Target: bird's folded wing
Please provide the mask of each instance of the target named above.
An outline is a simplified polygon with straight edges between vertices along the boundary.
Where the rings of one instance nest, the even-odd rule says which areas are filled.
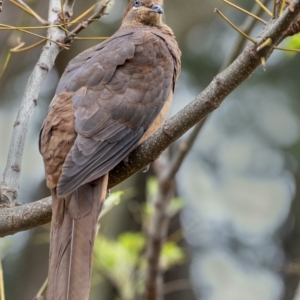
[[[79,186],[98,178],[108,172],[129,154],[158,114],[166,101],[173,88],[175,62],[172,54],[163,38],[148,31],[136,30],[132,32],[119,33],[101,46],[94,47],[75,58],[68,66],[61,80],[57,90],[58,98],[60,93],[74,93],[73,100],[73,106],[75,110],[75,129],[78,134],[74,144],[64,163],[62,173],[58,183],[57,192],[60,197],[65,196],[73,191]]]

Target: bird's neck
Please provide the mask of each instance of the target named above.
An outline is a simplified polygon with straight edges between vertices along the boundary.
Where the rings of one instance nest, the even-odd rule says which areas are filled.
[[[162,22],[160,24],[154,25],[148,26],[150,25],[146,25],[139,23],[126,22],[126,20],[124,20],[119,30],[142,29],[149,31],[154,30],[158,30],[162,33],[170,36],[175,38],[175,36],[171,28]]]

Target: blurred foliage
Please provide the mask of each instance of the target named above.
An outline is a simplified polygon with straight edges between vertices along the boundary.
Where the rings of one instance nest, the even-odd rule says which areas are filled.
[[[143,223],[145,229],[150,219],[153,215],[155,211],[154,204],[154,202],[156,198],[158,190],[158,179],[153,176],[149,176],[147,180],[147,201],[143,206],[143,217],[142,219]],[[177,214],[183,209],[184,205],[184,204],[183,200],[179,197],[174,197],[170,202],[170,204],[168,210],[168,214],[170,218],[174,217]]]
[[[4,258],[6,254],[9,250],[12,245],[13,240],[8,238],[6,239],[2,239],[1,243],[0,244],[0,261]]]
[[[4,280],[3,275],[2,262],[0,258],[0,300],[5,300],[4,291]]]
[[[300,49],[300,35],[295,35],[290,38],[286,40],[285,45],[287,48],[294,49]],[[297,52],[286,52],[285,51],[286,55],[293,56],[297,55]]]
[[[144,253],[146,244],[146,238],[144,233],[140,232],[124,232],[118,236],[116,240],[110,239],[101,234],[97,236],[95,243],[94,256],[94,270],[93,283],[97,284],[102,281],[101,274],[110,280],[117,290],[122,300],[133,299],[136,294],[143,294],[145,273],[147,267],[146,260]],[[175,266],[185,262],[185,254],[183,249],[171,241],[166,241],[163,247],[160,260],[160,268],[164,273]],[[154,213],[153,198],[154,200],[158,190],[158,183],[157,178],[150,176],[147,181],[147,193],[149,200],[143,207],[142,212],[142,222],[146,232],[150,220]],[[169,217],[172,218],[181,211],[183,207],[183,201],[179,198],[173,198],[170,204],[169,211]]]
[[[97,236],[95,243],[94,258],[94,271],[102,274],[110,280],[117,289],[122,300],[133,299],[136,293],[141,294],[143,291],[144,276],[146,268],[146,263],[145,256],[143,255],[145,247],[145,236],[141,233],[126,232],[120,235],[115,241],[108,239],[102,235]],[[161,268],[164,272],[170,269],[174,266],[183,263],[185,259],[185,255],[183,250],[173,242],[166,242],[163,248],[161,258]]]

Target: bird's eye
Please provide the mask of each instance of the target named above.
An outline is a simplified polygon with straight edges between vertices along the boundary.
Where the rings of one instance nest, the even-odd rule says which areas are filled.
[[[140,7],[141,6],[141,2],[139,0],[135,0],[137,1],[134,1],[134,6],[136,7]]]

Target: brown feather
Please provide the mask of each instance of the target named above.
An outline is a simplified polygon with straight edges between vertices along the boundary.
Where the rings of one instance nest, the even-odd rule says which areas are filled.
[[[84,300],[88,299],[92,266],[92,260],[94,240],[96,232],[97,222],[102,205],[105,198],[107,189],[108,175],[106,175],[95,182],[81,186],[78,190],[73,193],[69,205],[66,200],[58,198],[53,190],[53,214],[56,219],[51,228],[50,260],[49,267],[48,281],[47,300]],[[80,208],[75,204],[80,200]],[[71,203],[75,206],[70,209]]]
[[[141,0],[142,6],[136,8],[131,0],[125,12],[121,28],[111,37],[102,43],[87,50],[75,57],[68,65],[57,87],[56,95],[50,105],[40,136],[40,150],[44,160],[47,183],[52,192],[53,202],[53,219],[51,227],[50,255],[47,300],[87,300],[89,293],[93,247],[97,221],[106,194],[108,175],[109,171],[121,161],[139,144],[149,137],[164,121],[170,109],[175,86],[180,70],[180,52],[172,30],[162,22],[161,14],[153,12],[151,8],[153,4],[163,5],[163,0]]]

